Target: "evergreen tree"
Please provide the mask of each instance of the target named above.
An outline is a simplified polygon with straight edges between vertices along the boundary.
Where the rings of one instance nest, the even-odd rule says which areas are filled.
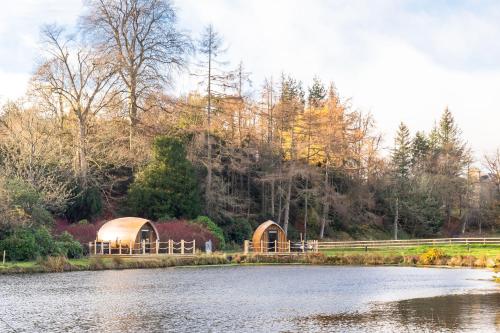
[[[128,209],[131,214],[152,219],[174,217],[178,218],[183,217],[194,218],[200,213],[200,201],[197,181],[193,167],[190,161],[186,157],[186,152],[183,144],[180,140],[169,137],[161,137],[156,139],[153,147],[154,155],[153,161],[147,166],[143,172],[138,175],[136,180],[129,190],[128,199]]]
[[[411,151],[411,146],[410,133],[408,128],[405,124],[401,122],[398,129],[395,140],[395,146],[392,155],[394,190],[394,224],[393,222],[394,239],[398,239],[398,227],[400,215],[400,207],[403,201],[407,199],[408,185],[412,158]]]
[[[313,84],[308,90],[308,99],[309,107],[320,107],[324,102],[327,92],[325,87],[321,81],[320,82],[319,78],[315,77],[313,80]]]
[[[392,153],[392,161],[394,168],[396,179],[399,181],[403,181],[408,179],[410,172],[411,165],[412,159],[412,146],[410,138],[410,133],[408,128],[405,124],[401,122],[398,129],[395,140],[395,145],[394,149]]]

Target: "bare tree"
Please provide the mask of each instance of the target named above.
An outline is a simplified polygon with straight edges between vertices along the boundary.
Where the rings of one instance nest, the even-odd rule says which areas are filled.
[[[484,156],[484,165],[486,168],[492,180],[496,187],[498,192],[500,193],[500,148],[497,148],[496,152],[493,154]]]
[[[166,85],[171,85],[173,72],[184,68],[186,64],[186,55],[191,51],[192,47],[189,37],[184,33],[178,30],[176,26],[176,13],[168,0],[88,0],[87,5],[88,12],[82,19],[84,29],[97,45],[100,52],[109,55],[118,71],[128,103],[127,114],[129,122],[129,149],[133,148],[133,140],[138,120],[139,111],[146,111],[148,107],[144,100],[153,92],[160,90]]]
[[[208,25],[202,35],[198,47],[199,52],[207,58],[200,63],[200,67],[204,67],[205,73],[199,74],[205,77],[207,98],[206,121],[206,132],[207,160],[206,164],[207,170],[207,178],[205,190],[205,196],[208,208],[212,202],[213,201],[212,194],[212,146],[210,140],[212,121],[212,101],[214,96],[214,85],[224,87],[225,75],[220,73],[218,69],[214,69],[215,64],[222,64],[217,59],[220,53],[225,51],[222,48],[222,40],[218,33],[214,29],[212,25]]]
[[[109,60],[96,52],[92,48],[79,45],[75,38],[63,36],[64,30],[56,26],[46,26],[43,30],[44,42],[48,56],[46,60],[39,68],[35,74],[34,79],[35,90],[46,96],[48,92],[61,98],[61,102],[76,120],[77,128],[75,147],[75,158],[76,172],[83,188],[88,186],[88,173],[87,138],[88,126],[91,118],[113,103],[117,92],[114,88],[116,80],[115,68]]]

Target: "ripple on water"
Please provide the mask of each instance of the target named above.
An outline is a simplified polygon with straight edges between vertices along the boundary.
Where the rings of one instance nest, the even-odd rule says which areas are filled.
[[[498,294],[475,295],[495,288],[488,271],[461,269],[429,269],[404,267],[261,266],[239,267],[180,268],[87,272],[0,276],[0,317],[21,332],[83,332],[87,331],[118,332],[177,332],[181,329],[193,332],[264,332],[397,331],[454,331],[475,328],[485,332],[498,330]],[[0,321],[0,332],[8,332],[8,326]]]

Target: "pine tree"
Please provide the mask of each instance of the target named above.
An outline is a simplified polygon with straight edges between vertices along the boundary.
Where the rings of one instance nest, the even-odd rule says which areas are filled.
[[[137,178],[130,188],[127,201],[128,205],[127,209],[134,215],[154,219],[173,217],[179,218],[182,217],[195,218],[200,212],[200,201],[197,181],[193,167],[190,161],[186,157],[186,152],[183,144],[180,140],[170,137],[160,137],[155,140],[153,148],[154,156],[153,160]]]
[[[405,124],[401,122],[398,129],[395,140],[395,146],[392,155],[394,189],[394,222],[393,226],[394,232],[394,239],[398,239],[398,229],[399,217],[401,201],[406,199],[406,193],[408,192],[409,180],[412,159],[410,133],[408,128]]]

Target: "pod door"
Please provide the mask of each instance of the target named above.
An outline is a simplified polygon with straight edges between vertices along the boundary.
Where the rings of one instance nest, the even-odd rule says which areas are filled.
[[[275,252],[276,250],[275,245],[275,241],[277,244],[278,240],[278,234],[277,230],[269,230],[268,233],[268,252]]]

